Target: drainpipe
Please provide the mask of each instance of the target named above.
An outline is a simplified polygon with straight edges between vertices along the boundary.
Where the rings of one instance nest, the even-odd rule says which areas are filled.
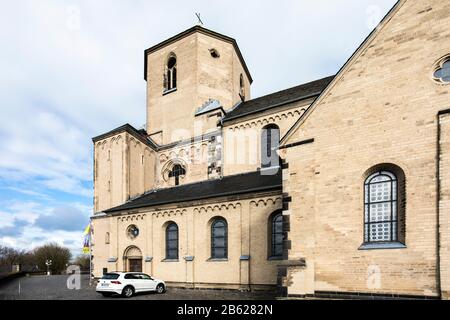
[[[441,239],[440,232],[440,156],[441,152],[440,141],[441,134],[440,119],[440,112],[437,115],[437,133],[436,148],[437,152],[436,157],[436,193],[437,191],[436,198],[436,221],[437,225],[436,246],[436,250],[437,254],[436,261],[436,282],[438,297],[441,298],[442,294],[441,286],[440,257],[440,237]]]
[[[442,300],[441,275],[441,265],[440,248],[441,244],[440,219],[440,199],[441,201],[440,193],[441,189],[440,176],[440,164],[441,148],[440,143],[441,137],[441,133],[440,116],[446,114],[450,114],[450,109],[439,111],[437,115],[437,133],[436,148],[437,152],[436,159],[436,187],[437,193],[436,198],[437,228],[436,249],[437,255],[436,264],[437,262],[436,271],[436,281],[438,297]]]

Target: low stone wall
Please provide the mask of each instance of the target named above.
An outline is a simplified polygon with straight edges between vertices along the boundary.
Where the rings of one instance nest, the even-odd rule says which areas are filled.
[[[18,272],[14,273],[6,273],[0,274],[0,285],[2,285],[10,281],[11,280],[24,276],[27,273],[23,272]]]

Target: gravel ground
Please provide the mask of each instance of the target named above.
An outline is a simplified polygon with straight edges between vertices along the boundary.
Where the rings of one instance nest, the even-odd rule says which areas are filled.
[[[68,276],[64,275],[58,276],[32,276],[15,279],[0,285],[0,300],[93,300],[124,299],[119,296],[115,296],[110,298],[106,298],[95,292],[95,286],[89,287],[89,279],[87,275],[81,275],[81,288],[78,290],[69,290],[67,287]],[[151,293],[139,294],[131,298],[135,300],[273,300],[275,295],[265,292],[243,292],[227,290],[199,290],[168,288],[166,293],[161,295]]]

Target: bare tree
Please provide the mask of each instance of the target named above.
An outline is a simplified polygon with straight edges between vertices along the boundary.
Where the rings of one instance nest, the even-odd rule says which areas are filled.
[[[0,265],[5,272],[9,272],[12,270],[12,266],[16,264],[22,264],[26,261],[25,260],[27,254],[26,251],[22,250],[17,250],[13,248],[2,246],[0,246]]]
[[[71,258],[71,254],[69,248],[62,247],[55,243],[50,243],[34,249],[32,253],[33,255],[33,259],[38,266],[40,270],[47,270],[46,261],[48,260],[52,260],[52,264],[50,268],[53,274],[61,274],[66,268]]]

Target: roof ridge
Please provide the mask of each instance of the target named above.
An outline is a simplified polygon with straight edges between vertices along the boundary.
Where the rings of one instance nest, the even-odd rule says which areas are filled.
[[[227,114],[222,118],[221,122],[222,126],[226,122],[249,115],[264,111],[296,102],[312,98],[316,98],[334,78],[336,76],[333,75],[307,82],[302,84],[269,94],[250,100],[245,101],[232,110],[227,112]]]
[[[331,75],[318,79],[314,80],[304,83],[294,86],[267,94],[264,95],[250,100],[245,101],[245,102],[249,102],[254,101],[260,99],[269,97],[269,96],[284,92],[292,89],[304,86],[309,85],[316,82],[319,82],[326,79],[333,78],[335,77],[335,75]]]

